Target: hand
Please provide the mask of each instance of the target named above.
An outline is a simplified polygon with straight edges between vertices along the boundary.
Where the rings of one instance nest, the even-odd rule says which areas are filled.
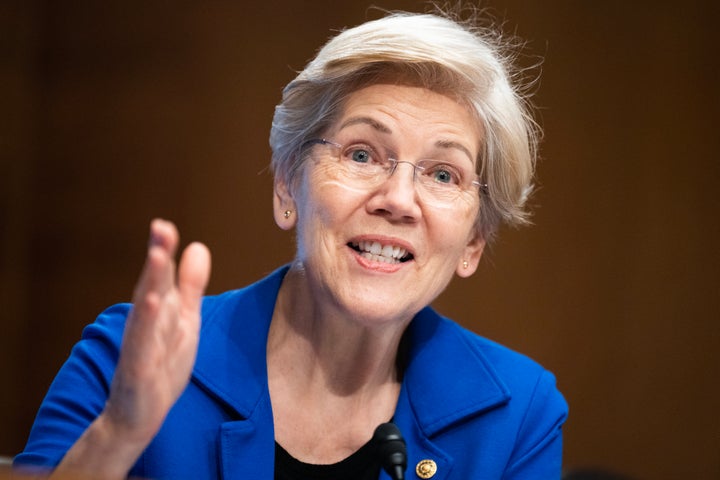
[[[151,225],[151,233],[146,262],[134,293],[133,301],[134,305],[127,319],[118,363],[111,386],[109,398],[103,411],[69,450],[50,478],[124,479],[134,463],[155,436],[168,412],[187,385],[195,360],[198,345],[202,296],[209,279],[210,269],[210,255],[208,249],[200,243],[190,244],[182,254],[176,279],[174,258],[178,243],[178,231],[172,223],[155,219]]]
[[[128,442],[142,444],[143,450],[156,434],[169,411],[187,385],[195,362],[199,336],[201,302],[210,274],[210,255],[208,249],[200,243],[190,244],[182,254],[176,279],[174,258],[179,241],[177,229],[170,221],[154,220],[151,225],[150,240],[146,262],[134,292],[132,309],[127,320],[118,364],[112,383],[109,398],[103,415],[106,423],[119,438]]]

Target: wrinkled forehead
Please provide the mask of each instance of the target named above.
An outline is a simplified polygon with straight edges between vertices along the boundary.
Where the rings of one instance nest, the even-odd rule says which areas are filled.
[[[419,148],[425,145],[434,145],[440,148],[456,148],[467,156],[474,164],[480,156],[483,139],[483,130],[474,109],[469,107],[467,102],[459,102],[455,97],[430,90],[423,86],[392,83],[374,83],[355,90],[346,96],[333,121],[324,132],[329,136],[359,134],[367,135],[393,143],[409,143]]]

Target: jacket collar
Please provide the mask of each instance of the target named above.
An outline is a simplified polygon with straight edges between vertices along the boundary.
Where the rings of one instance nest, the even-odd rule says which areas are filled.
[[[202,324],[197,358],[192,377],[193,381],[244,419],[250,418],[268,392],[266,360],[266,349],[269,327],[280,285],[289,267],[285,265],[263,279],[247,287],[204,299],[202,310]]]
[[[509,390],[496,371],[477,346],[470,342],[471,336],[457,324],[439,315],[432,309],[428,307],[418,313],[410,325],[410,349],[408,365],[403,384],[404,389],[418,425],[427,437],[431,437],[454,424],[508,402],[510,397]]]
[[[448,480],[458,460],[435,441],[435,436],[472,417],[507,403],[510,397],[509,391],[485,356],[471,340],[472,336],[455,323],[438,315],[435,311],[428,307],[419,312],[411,323],[408,331],[410,346],[408,363],[394,419],[407,441],[408,478],[415,478],[410,472],[428,462],[435,465],[436,471],[432,476],[433,480]],[[382,474],[381,479],[390,478]]]
[[[417,314],[410,327],[408,367],[404,375],[403,393],[415,418],[414,422],[426,437],[430,437],[469,417],[506,403],[510,397],[510,392],[481,351],[469,342],[469,336],[459,326],[427,307]],[[206,298],[203,304],[203,323],[197,360],[193,374],[193,380],[244,419],[250,418],[267,391],[266,348],[269,326],[280,284],[290,266],[286,265],[249,287]]]

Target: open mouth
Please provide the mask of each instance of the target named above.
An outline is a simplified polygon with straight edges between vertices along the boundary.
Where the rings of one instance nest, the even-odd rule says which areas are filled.
[[[403,263],[413,259],[413,255],[404,248],[397,246],[388,244],[384,245],[376,241],[360,241],[358,242],[349,242],[347,245],[358,253],[363,257],[371,261],[387,263]]]

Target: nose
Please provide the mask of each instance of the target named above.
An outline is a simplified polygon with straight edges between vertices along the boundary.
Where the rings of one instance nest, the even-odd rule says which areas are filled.
[[[415,165],[405,161],[398,161],[390,173],[389,177],[376,188],[367,204],[368,211],[385,216],[392,220],[410,222],[417,220],[422,215],[415,186]]]

